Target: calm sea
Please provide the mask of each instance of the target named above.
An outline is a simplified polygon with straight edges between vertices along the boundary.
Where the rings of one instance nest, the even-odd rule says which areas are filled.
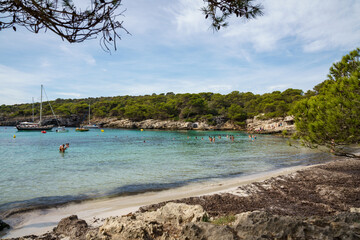
[[[206,181],[216,178],[226,178],[262,172],[291,166],[323,162],[329,160],[329,155],[304,148],[289,147],[285,138],[259,134],[255,140],[251,140],[246,133],[241,132],[209,131],[169,131],[104,129],[104,133],[99,129],[93,129],[87,132],[76,132],[74,128],[69,128],[69,132],[65,133],[48,132],[44,134],[37,132],[19,132],[13,127],[0,127],[0,214],[12,209],[58,204],[92,198],[114,196],[171,188],[198,181]],[[59,144],[70,143],[70,148],[63,154],[58,152]],[[216,136],[215,144],[209,141],[209,136]],[[234,135],[234,142],[226,136]]]

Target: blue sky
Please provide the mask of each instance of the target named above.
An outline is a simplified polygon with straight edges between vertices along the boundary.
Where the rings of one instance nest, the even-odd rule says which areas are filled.
[[[106,96],[158,94],[167,92],[182,93],[215,92],[226,94],[233,91],[262,93],[293,88],[308,90],[324,80],[332,63],[340,60],[343,55],[360,46],[360,0],[329,0],[325,1],[303,0],[266,0],[258,1],[264,5],[264,16],[248,21],[231,18],[229,27],[215,33],[209,28],[210,22],[206,20],[199,9],[203,6],[203,0],[123,0],[122,10],[127,10],[119,19],[132,35],[122,34],[122,40],[118,42],[118,50],[110,55],[102,50],[97,39],[78,44],[71,44],[63,41],[52,32],[34,34],[20,28],[15,32],[9,29],[0,31],[0,104],[11,104],[31,102],[33,96],[37,102],[40,96],[40,84],[44,85],[50,99],[63,98],[80,98]],[[83,7],[91,0],[78,0],[75,3]]]

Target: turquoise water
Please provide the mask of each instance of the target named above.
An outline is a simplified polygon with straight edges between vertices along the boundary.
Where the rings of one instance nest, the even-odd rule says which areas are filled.
[[[97,197],[110,196],[170,188],[198,181],[204,181],[216,178],[225,178],[267,171],[284,167],[322,162],[329,159],[329,155],[304,148],[289,147],[285,139],[280,137],[260,135],[253,141],[244,133],[239,132],[193,131],[165,131],[105,129],[103,133],[98,129],[92,129],[87,132],[76,132],[74,128],[70,128],[68,133],[49,132],[45,134],[38,132],[19,132],[12,127],[0,127],[0,213],[11,209],[55,204]],[[59,144],[70,143],[70,148],[63,154],[58,152]],[[208,136],[216,136],[216,143],[210,143]],[[236,140],[232,141],[226,135],[234,135]]]

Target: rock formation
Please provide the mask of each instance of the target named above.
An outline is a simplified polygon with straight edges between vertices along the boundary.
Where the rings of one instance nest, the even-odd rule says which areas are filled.
[[[214,126],[211,126],[204,122],[187,122],[181,121],[161,120],[149,119],[142,121],[138,122],[127,119],[123,119],[119,120],[112,118],[107,118],[109,119],[104,119],[97,121],[105,127],[114,128],[124,128],[131,129],[135,128],[140,129],[147,129],[182,130],[240,130],[239,126],[229,121],[220,123]]]
[[[258,116],[257,116],[252,119],[247,119],[246,122],[246,126],[247,130],[250,131],[261,133],[280,133],[284,131],[285,130],[289,133],[293,132],[295,131],[294,118],[291,116],[281,117],[264,120],[261,119],[261,115],[260,115]]]
[[[205,122],[191,122],[167,120],[148,119],[141,121],[133,121],[129,119],[105,118],[93,118],[91,122],[99,125],[99,126],[111,128],[140,129],[151,129],[174,130],[244,130],[262,133],[280,133],[284,130],[286,130],[290,133],[295,131],[294,120],[291,116],[275,118],[266,120],[261,120],[261,116],[257,116],[252,119],[246,119],[246,129],[244,129],[235,123],[222,118],[216,118],[215,125],[210,125]],[[84,118],[77,115],[73,115],[66,117],[59,117],[58,121],[52,116],[44,116],[43,124],[47,125],[49,124],[58,125],[69,127],[79,127],[83,122]],[[6,118],[2,117],[0,120],[0,126],[16,126],[18,123],[26,121],[32,121],[31,117],[26,117]]]
[[[323,217],[304,217],[282,216],[275,215],[262,211],[244,212],[235,216],[235,221],[229,223],[225,225],[220,225],[205,221],[207,214],[200,205],[196,205],[192,206],[184,204],[174,203],[169,203],[153,212],[149,212],[130,214],[119,217],[113,217],[106,219],[103,225],[98,228],[89,228],[85,221],[77,218],[77,216],[71,216],[61,220],[57,227],[52,232],[39,236],[32,235],[15,239],[18,240],[56,240],[60,239],[81,240],[133,240],[137,239],[142,240],[230,240],[247,239],[251,240],[260,239],[296,239],[300,240],[315,239],[359,239],[360,229],[360,213],[339,213],[333,216]]]

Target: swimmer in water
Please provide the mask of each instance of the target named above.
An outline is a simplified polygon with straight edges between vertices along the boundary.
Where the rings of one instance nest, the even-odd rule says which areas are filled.
[[[60,145],[59,150],[60,152],[64,153],[66,149],[66,148],[65,144],[61,144],[63,145]]]

